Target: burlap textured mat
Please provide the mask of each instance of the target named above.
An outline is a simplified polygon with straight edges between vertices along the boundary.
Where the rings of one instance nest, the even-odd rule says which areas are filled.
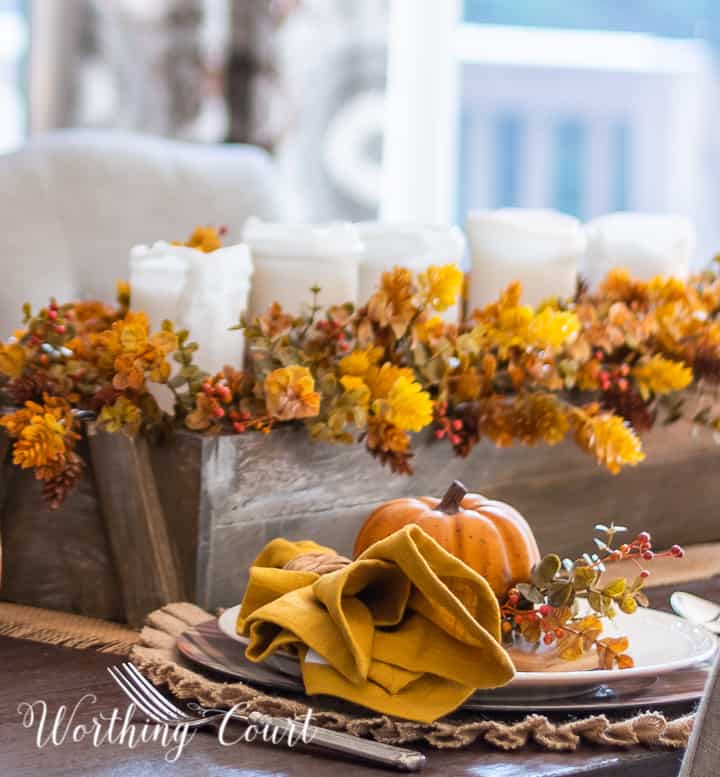
[[[94,649],[102,652],[126,655],[139,636],[138,632],[120,624],[85,616],[4,602],[0,602],[0,635],[80,649]]]
[[[573,751],[584,741],[607,746],[628,747],[639,745],[682,748],[687,745],[693,718],[692,714],[668,721],[660,712],[650,712],[612,723],[605,715],[596,715],[560,724],[553,723],[545,716],[534,714],[512,724],[483,718],[457,720],[443,719],[431,725],[396,719],[381,715],[352,715],[325,709],[315,703],[308,705],[304,701],[268,694],[241,682],[227,683],[216,682],[193,670],[176,649],[176,639],[186,629],[208,620],[211,616],[202,609],[188,603],[176,603],[151,613],[137,643],[131,650],[130,660],[157,685],[166,685],[176,698],[194,700],[207,707],[229,707],[243,703],[248,711],[257,711],[282,717],[303,717],[311,707],[314,722],[318,725],[392,744],[423,742],[440,749],[468,747],[477,741],[505,750],[517,750],[533,744],[552,751]]]

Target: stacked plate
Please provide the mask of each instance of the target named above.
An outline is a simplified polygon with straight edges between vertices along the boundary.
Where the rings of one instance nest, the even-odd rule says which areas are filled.
[[[463,710],[527,711],[600,711],[616,708],[635,708],[691,702],[701,697],[709,666],[717,645],[717,639],[702,627],[667,613],[649,609],[636,612],[633,616],[619,615],[611,629],[629,638],[635,665],[632,669],[550,672],[519,672],[507,686],[497,690],[476,692],[463,706]],[[229,678],[278,691],[303,693],[299,662],[293,656],[276,654],[263,664],[255,664],[245,659],[246,640],[234,632],[239,606],[227,610],[221,617],[188,630],[178,639],[177,646],[181,653],[193,663]]]

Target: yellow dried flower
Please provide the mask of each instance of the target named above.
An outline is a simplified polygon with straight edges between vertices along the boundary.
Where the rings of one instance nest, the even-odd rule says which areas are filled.
[[[344,375],[340,381],[346,393],[350,395],[353,402],[359,406],[365,409],[369,406],[371,395],[370,390],[366,383],[361,378],[350,375]]]
[[[528,305],[523,306],[515,306],[501,309],[499,313],[498,322],[498,329],[502,332],[509,335],[518,337],[518,343],[525,343],[528,328],[533,318],[533,311],[532,307]]]
[[[682,362],[670,360],[656,354],[632,369],[632,374],[636,381],[641,396],[646,400],[652,395],[661,395],[684,389],[691,383],[693,375],[692,370]]]
[[[313,417],[319,414],[321,396],[315,389],[315,383],[312,374],[308,368],[295,365],[287,367],[276,369],[266,377],[264,385],[266,403],[269,414],[281,420],[287,420]]]
[[[649,296],[654,303],[681,302],[688,301],[689,293],[688,295],[689,287],[681,278],[659,275],[652,278],[647,285],[647,289]]]
[[[601,297],[606,297],[612,301],[616,301],[631,302],[635,301],[643,303],[647,301],[648,286],[647,283],[633,279],[627,269],[623,268],[616,268],[610,271],[600,286],[599,293]]]
[[[357,349],[341,359],[339,363],[340,370],[343,375],[348,375],[362,378],[366,375],[371,366],[377,363],[382,354],[382,348],[378,347],[370,347],[363,349]]]
[[[483,385],[483,380],[474,368],[469,368],[459,374],[456,378],[454,386],[454,394],[460,402],[477,400],[480,395]]]
[[[23,408],[19,409],[12,413],[4,416],[0,416],[0,427],[4,428],[10,437],[15,438],[19,437],[23,429],[30,423],[33,416],[44,413],[44,408],[40,405],[32,401],[28,401]]]
[[[419,431],[431,422],[433,413],[432,401],[428,393],[423,390],[421,385],[405,376],[401,376],[397,380],[390,391],[386,400],[377,400],[372,407],[376,413],[400,429],[408,431]]]
[[[552,395],[539,393],[520,395],[511,405],[510,412],[514,436],[525,444],[532,445],[541,440],[550,445],[554,445],[564,439],[569,427],[566,407]]]
[[[464,277],[462,272],[455,263],[441,266],[430,265],[426,271],[419,274],[417,278],[423,303],[440,312],[444,311],[456,303],[458,297],[462,290]]]
[[[578,443],[583,449],[593,454],[599,462],[614,474],[619,473],[622,465],[636,465],[645,459],[640,440],[629,425],[621,417],[611,414],[594,414],[594,408],[588,412],[576,408],[572,418],[575,428],[575,436]]]
[[[547,306],[538,314],[533,317],[528,326],[527,340],[528,344],[541,348],[558,348],[566,343],[580,331],[580,323],[576,315],[572,312],[555,310]]]
[[[170,365],[166,360],[166,356],[177,347],[177,336],[171,331],[163,330],[149,338],[149,323],[146,314],[139,312],[128,312],[124,318],[113,323],[111,329],[103,332],[96,336],[96,342],[99,347],[101,362],[113,366],[116,373],[113,379],[113,386],[119,390],[131,389],[140,391],[144,386],[146,375],[150,380],[161,383],[166,382],[170,374]]]
[[[379,366],[375,365],[371,365],[364,378],[372,394],[375,399],[388,397],[391,390],[399,378],[404,377],[411,382],[415,378],[412,369],[408,368],[400,368],[387,362]]]
[[[129,283],[125,281],[118,281],[116,285],[116,298],[118,303],[121,308],[129,308],[131,299],[131,289]]]
[[[407,452],[410,446],[410,439],[407,433],[383,419],[379,417],[370,417],[368,427],[368,447],[372,450],[376,450],[398,454],[403,454]]]
[[[599,377],[601,370],[601,363],[595,359],[591,359],[583,363],[577,371],[576,382],[577,387],[582,391],[593,391],[598,389],[599,385]]]
[[[64,464],[67,449],[66,442],[66,427],[52,412],[44,412],[32,416],[29,423],[24,427],[14,445],[13,452],[13,462],[24,469],[33,467],[38,469],[37,475],[39,479],[47,479],[61,471]]]
[[[0,373],[12,378],[18,377],[22,374],[25,363],[25,353],[23,347],[16,343],[4,344],[0,343]]]
[[[183,245],[207,253],[220,249],[222,245],[219,232],[212,226],[197,226],[186,242],[173,241],[173,245]]]
[[[497,301],[489,304],[480,310],[473,310],[471,317],[478,322],[496,322],[499,318],[501,311],[511,308],[519,307],[522,294],[522,284],[518,281],[513,281],[502,293]]]
[[[413,328],[413,338],[415,343],[427,343],[442,337],[445,332],[445,324],[442,318],[437,315],[426,320],[416,323]]]
[[[108,432],[115,432],[123,430],[134,432],[140,427],[142,420],[142,415],[139,407],[122,395],[111,405],[105,405],[102,409],[99,418],[100,425]]]

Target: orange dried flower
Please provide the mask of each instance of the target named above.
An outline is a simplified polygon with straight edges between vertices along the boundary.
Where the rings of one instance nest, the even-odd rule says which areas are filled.
[[[289,420],[313,417],[319,414],[321,396],[315,389],[315,383],[312,374],[308,368],[294,365],[274,370],[268,375],[264,384],[265,398],[269,414],[280,420]]]
[[[408,269],[397,267],[391,271],[383,273],[380,288],[369,300],[367,305],[368,315],[371,320],[383,327],[389,326],[397,338],[401,337],[405,332],[416,311],[413,301],[413,290],[412,275]]]

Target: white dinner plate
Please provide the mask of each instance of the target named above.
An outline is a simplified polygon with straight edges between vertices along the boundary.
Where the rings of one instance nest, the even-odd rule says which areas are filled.
[[[636,664],[633,668],[621,670],[592,670],[557,672],[519,672],[503,690],[525,690],[554,687],[589,686],[624,680],[655,677],[705,661],[714,655],[718,642],[716,638],[701,626],[694,625],[674,615],[651,609],[641,609],[632,615],[618,614],[614,622],[605,626],[604,636],[627,636],[630,642],[629,652]],[[236,633],[235,626],[239,611],[239,605],[225,611],[218,621],[218,626],[223,633],[235,641],[246,644],[247,640]],[[282,661],[286,673],[291,659],[283,656]]]

